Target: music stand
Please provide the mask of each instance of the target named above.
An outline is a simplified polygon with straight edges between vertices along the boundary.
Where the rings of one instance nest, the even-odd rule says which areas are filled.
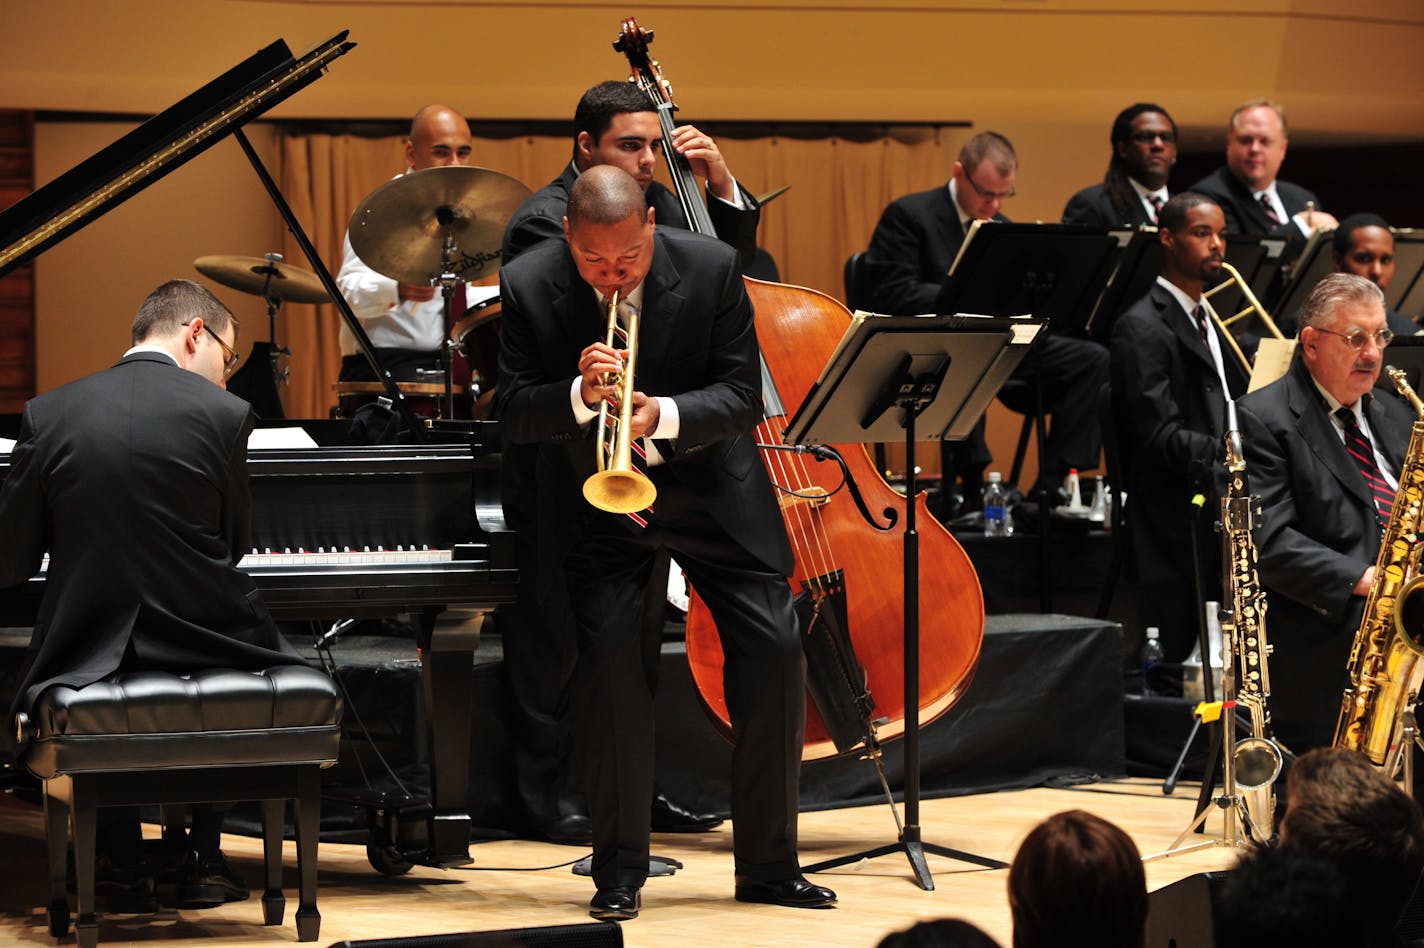
[[[1294,328],[1298,323],[1298,312],[1308,294],[1323,277],[1335,271],[1331,252],[1334,230],[1315,231],[1293,264],[1290,275],[1278,299],[1272,304],[1272,313],[1278,325],[1286,332],[1287,323]]]
[[[1043,320],[956,316],[881,316],[859,312],[784,434],[787,444],[872,443],[903,436],[906,453],[906,514],[904,524],[904,682],[905,708],[904,819],[897,842],[807,866],[804,872],[815,872],[895,852],[905,852],[919,887],[927,891],[935,888],[925,857],[925,851],[989,868],[1007,868],[1004,862],[922,841],[919,823],[920,779],[919,740],[919,575],[915,504],[917,422],[923,417],[932,438],[963,437],[973,428],[986,407],[1042,329]]]
[[[1148,293],[1161,271],[1161,250],[1157,227],[1143,227],[1135,230],[1116,230],[1109,233],[1119,241],[1120,249],[1115,266],[1087,319],[1085,329],[1088,336],[1106,345],[1116,319],[1132,305]]]
[[[1406,229],[1393,229],[1396,268],[1394,278],[1385,294],[1387,306],[1411,319],[1415,319],[1424,309],[1424,230]]]

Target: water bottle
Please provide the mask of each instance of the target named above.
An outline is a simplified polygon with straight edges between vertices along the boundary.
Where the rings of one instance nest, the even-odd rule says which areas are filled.
[[[1089,520],[1095,523],[1106,524],[1108,517],[1108,505],[1107,488],[1103,476],[1098,474],[1095,481],[1094,498],[1089,515]]]
[[[1146,696],[1153,693],[1149,683],[1149,677],[1158,665],[1163,661],[1164,653],[1159,638],[1159,627],[1146,627],[1146,639],[1142,651],[1142,674],[1141,693]]]
[[[986,537],[1010,536],[1012,532],[1012,525],[1007,506],[1007,495],[1003,486],[1000,472],[995,471],[988,474],[988,481],[983,489],[982,502],[984,533]]]
[[[1079,475],[1076,468],[1070,468],[1064,486],[1068,497],[1067,510],[1080,511],[1085,509],[1082,500]]]

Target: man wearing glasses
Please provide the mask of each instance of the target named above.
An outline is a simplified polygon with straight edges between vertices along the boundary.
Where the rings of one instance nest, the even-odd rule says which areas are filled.
[[[1104,228],[1151,226],[1157,225],[1159,212],[1170,196],[1166,187],[1169,173],[1177,158],[1177,127],[1164,108],[1151,103],[1136,103],[1117,114],[1110,132],[1112,154],[1103,182],[1081,190],[1070,199],[1063,213],[1063,223]]]
[[[901,197],[887,206],[874,232],[864,264],[868,285],[861,293],[878,313],[914,315],[933,312],[935,300],[974,220],[1008,222],[1000,208],[1014,195],[1018,159],[1011,143],[999,133],[988,131],[973,136],[963,145],[947,185]],[[1091,469],[1098,465],[1101,442],[1096,405],[1099,390],[1108,378],[1108,352],[1095,342],[1042,333],[1013,375],[1013,379],[1041,381],[1045,409],[1052,417],[1040,470],[1040,485],[1055,491],[1070,468]],[[971,509],[978,506],[982,473],[992,458],[984,441],[982,420],[968,442],[942,442],[942,459],[946,496],[956,476],[962,481],[964,501]]]
[[[1372,393],[1384,362],[1384,349],[1394,337],[1386,324],[1383,294],[1373,282],[1352,274],[1330,274],[1317,285],[1303,304],[1297,354],[1285,377],[1241,399],[1239,416],[1252,492],[1260,497],[1264,514],[1256,530],[1260,578],[1268,597],[1272,687],[1271,711],[1277,734],[1294,752],[1330,744],[1344,686],[1347,657],[1373,580],[1382,527],[1387,522],[1414,414],[1392,395]]]
[[[0,588],[23,583],[38,572],[45,552],[51,560],[27,664],[8,722],[52,685],[83,687],[117,672],[142,670],[253,669],[303,662],[279,634],[252,579],[234,566],[250,545],[247,438],[255,419],[248,402],[221,390],[236,361],[237,322],[223,304],[197,283],[176,279],[157,288],[141,305],[132,326],[133,346],[114,367],[40,395],[26,404],[9,474],[0,489]],[[101,810],[99,891],[114,911],[152,911],[155,879],[143,858],[137,812]],[[175,898],[182,907],[201,907],[247,898],[247,888],[228,866],[219,847],[221,812],[196,808],[188,855]]]

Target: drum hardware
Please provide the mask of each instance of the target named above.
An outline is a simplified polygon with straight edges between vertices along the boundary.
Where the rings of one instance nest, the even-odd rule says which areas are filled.
[[[266,303],[269,326],[269,354],[274,382],[279,385],[290,380],[290,370],[280,365],[280,357],[291,357],[291,349],[277,345],[275,319],[283,301],[316,304],[330,302],[331,298],[317,276],[309,270],[283,263],[283,255],[273,252],[260,257],[229,255],[210,255],[194,259],[194,267],[202,274],[225,286],[262,297]]]
[[[462,283],[491,276],[499,270],[503,234],[508,221],[530,192],[523,184],[501,173],[480,167],[438,166],[404,174],[377,189],[358,206],[348,226],[352,247],[362,261],[379,273],[406,285],[439,287],[444,305],[444,325],[450,326],[455,289]],[[441,360],[446,373],[445,416],[454,417],[454,388],[452,382],[453,346],[441,345]]]

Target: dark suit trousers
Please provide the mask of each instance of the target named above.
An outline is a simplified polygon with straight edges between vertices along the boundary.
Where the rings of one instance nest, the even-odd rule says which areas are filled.
[[[659,492],[653,519],[644,530],[619,515],[596,515],[565,565],[580,643],[573,690],[577,748],[582,760],[594,834],[593,879],[599,888],[642,885],[647,874],[653,770],[654,718],[651,663],[657,662],[658,646],[644,623],[644,593],[661,549],[674,555],[715,619],[725,654],[724,682],[734,739],[731,800],[736,873],[766,882],[787,878],[800,872],[796,854],[800,758],[804,735],[805,669],[788,582],[733,541],[664,468],[653,469]]]
[[[1109,377],[1108,348],[1095,342],[1066,336],[1043,335],[1031,348],[1014,374],[1015,379],[1039,379],[1043,389],[1043,403],[1050,416],[1044,458],[1040,460],[1040,483],[1060,484],[1070,468],[1091,469],[1098,465],[1101,448],[1101,436],[1097,403],[1100,389]]]

